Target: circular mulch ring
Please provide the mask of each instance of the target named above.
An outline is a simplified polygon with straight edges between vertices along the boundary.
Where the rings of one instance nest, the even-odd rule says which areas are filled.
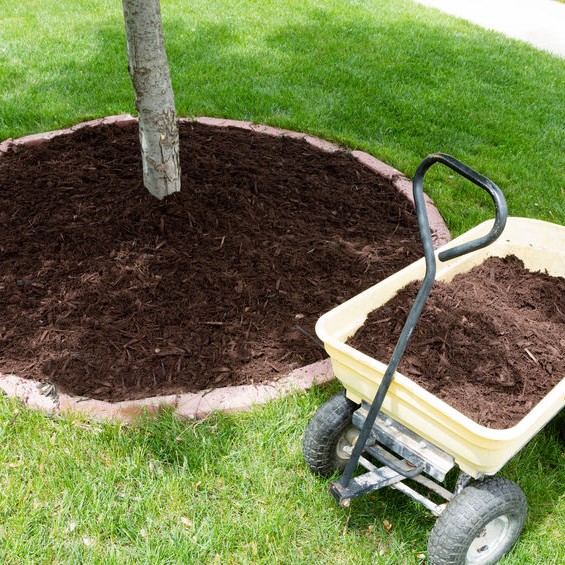
[[[4,378],[4,390],[30,396],[40,386],[41,392],[58,391],[62,406],[122,416],[159,403],[173,404],[184,415],[200,415],[214,408],[241,408],[294,387],[301,388],[332,375],[321,351],[313,339],[315,321],[322,313],[417,259],[422,255],[416,219],[410,199],[411,183],[398,172],[363,152],[350,152],[312,136],[247,123],[213,119],[181,120],[180,132],[183,191],[158,202],[143,188],[136,120],[130,116],[119,116],[0,144],[0,265],[0,372],[19,375]],[[428,205],[436,246],[448,240],[450,235],[435,207]]]

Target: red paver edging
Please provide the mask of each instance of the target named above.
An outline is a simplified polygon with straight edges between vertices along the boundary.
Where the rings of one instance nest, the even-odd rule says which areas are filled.
[[[267,402],[290,392],[307,390],[314,385],[330,381],[333,377],[331,362],[327,359],[296,370],[270,384],[233,386],[207,390],[193,393],[155,397],[112,403],[58,393],[52,385],[22,378],[15,375],[0,375],[0,392],[19,398],[29,407],[52,413],[66,412],[83,414],[95,420],[117,419],[129,422],[144,413],[156,413],[163,407],[173,410],[179,418],[201,419],[215,411],[226,411],[249,410],[252,405]],[[243,121],[204,117],[193,118],[179,118],[183,122],[194,122],[219,127],[234,127],[278,137],[289,137],[304,140],[313,146],[329,153],[346,150],[325,140],[306,134]],[[80,123],[66,129],[35,134],[16,139],[8,139],[0,143],[0,155],[15,146],[41,144],[57,136],[69,134],[81,129],[106,124],[113,124],[119,127],[137,123],[137,118],[125,113]],[[360,151],[351,151],[352,155],[362,164],[391,181],[396,189],[413,202],[411,181],[399,171],[368,154]],[[435,247],[448,242],[452,238],[439,212],[429,197],[425,195],[426,205]]]
[[[187,419],[201,419],[216,411],[230,412],[250,409],[252,405],[264,403],[294,391],[304,391],[316,384],[321,384],[333,380],[333,374],[329,360],[327,359],[293,371],[286,376],[269,384],[232,386],[206,390],[195,393],[149,397],[138,400],[125,401],[113,403],[58,393],[52,385],[22,378],[15,375],[0,375],[0,390],[9,396],[18,398],[32,409],[39,409],[49,413],[80,413],[94,420],[118,419],[124,421],[132,421],[143,414],[156,414],[163,409],[172,409],[176,416]]]

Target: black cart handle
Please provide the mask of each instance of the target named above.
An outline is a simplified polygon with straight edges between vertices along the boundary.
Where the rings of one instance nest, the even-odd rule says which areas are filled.
[[[423,281],[413,304],[367,415],[349,460],[339,481],[339,487],[331,487],[335,492],[342,491],[346,493],[349,484],[393,378],[415,326],[423,310],[425,303],[435,279],[436,263],[432,239],[423,191],[423,180],[426,172],[434,163],[442,163],[488,192],[495,203],[496,215],[493,227],[487,235],[441,252],[438,256],[441,261],[446,261],[485,247],[496,240],[504,229],[507,218],[507,205],[503,194],[497,185],[456,159],[446,154],[437,153],[429,155],[421,162],[416,171],[413,182],[413,194],[425,259],[426,269]],[[342,493],[341,498],[348,496]]]
[[[507,216],[507,206],[505,198],[499,187],[489,179],[480,174],[455,158],[445,154],[439,153],[429,155],[421,162],[416,171],[413,182],[413,193],[421,237],[424,247],[424,252],[427,258],[429,252],[433,254],[433,247],[423,193],[423,183],[424,177],[429,168],[436,163],[443,164],[486,191],[494,201],[496,212],[494,224],[489,233],[484,236],[440,252],[438,256],[440,260],[444,262],[482,248],[495,241],[501,234],[506,224]]]

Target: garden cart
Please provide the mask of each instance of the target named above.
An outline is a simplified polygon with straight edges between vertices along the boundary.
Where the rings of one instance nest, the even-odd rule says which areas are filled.
[[[330,484],[330,490],[341,506],[348,506],[352,499],[387,486],[399,490],[422,504],[438,517],[428,541],[428,564],[494,564],[511,549],[521,533],[527,514],[525,495],[514,482],[494,475],[565,406],[565,377],[512,428],[495,429],[482,426],[396,371],[435,280],[448,282],[457,274],[467,272],[490,257],[518,256],[529,271],[542,271],[552,276],[565,276],[565,227],[538,220],[508,217],[505,197],[494,183],[447,154],[434,154],[425,158],[417,169],[413,183],[414,200],[424,251],[424,257],[325,314],[317,322],[316,331],[330,357],[334,373],[346,389],[321,406],[308,425],[303,440],[303,450],[306,461],[313,472],[325,476],[341,471],[341,477]],[[494,221],[484,222],[434,252],[424,199],[423,180],[428,169],[436,163],[443,164],[486,191],[493,200],[497,212]],[[370,313],[383,305],[411,282],[423,281],[387,366],[345,343],[364,323]],[[458,467],[460,474],[453,490],[445,488],[447,472]]]

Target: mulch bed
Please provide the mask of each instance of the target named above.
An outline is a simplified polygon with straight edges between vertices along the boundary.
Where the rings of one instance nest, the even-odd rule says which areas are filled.
[[[43,145],[16,147],[0,157],[0,371],[38,380],[50,379],[65,392],[113,401],[270,380],[323,357],[323,353],[308,336],[320,314],[422,256],[413,207],[383,179],[357,162],[348,152],[328,154],[300,140],[274,137],[233,128],[218,128],[195,123],[181,125],[181,155],[183,191],[158,202],[142,186],[137,127],[98,126],[55,138]]]
[[[510,256],[504,259],[492,257],[467,273],[457,275],[451,283],[435,283],[399,367],[400,372],[478,423],[497,429],[508,428],[520,421],[549,391],[565,377],[565,309],[562,304],[565,293],[565,278],[527,271],[520,259]],[[349,342],[353,347],[383,362],[388,362],[419,287],[419,283],[411,283],[385,305],[371,313],[363,326]]]

